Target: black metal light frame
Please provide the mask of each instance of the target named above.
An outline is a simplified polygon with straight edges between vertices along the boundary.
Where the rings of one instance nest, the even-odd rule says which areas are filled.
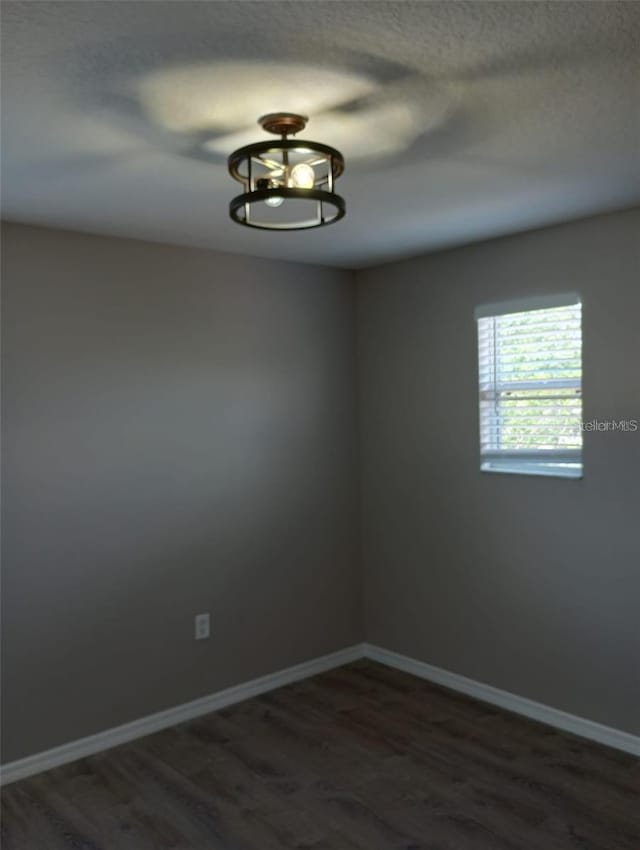
[[[268,140],[242,147],[229,156],[228,165],[231,176],[244,185],[245,191],[231,200],[229,209],[230,217],[237,223],[253,228],[278,231],[302,230],[323,226],[336,222],[343,218],[346,210],[344,199],[333,191],[335,182],[344,171],[344,158],[340,152],[330,146],[303,139],[290,139],[286,136],[303,129],[307,118],[287,113],[280,113],[262,117],[259,122],[264,129],[282,135],[281,140]],[[255,215],[253,206],[269,199],[273,198],[308,201],[314,203],[316,214],[314,218],[289,222],[260,220]],[[290,154],[316,155],[312,161],[302,161],[314,170],[314,182],[312,187],[304,188],[286,185],[286,174],[289,168]],[[258,187],[257,183],[273,182],[284,181],[271,188]],[[317,174],[315,168],[320,165],[326,166],[326,173]],[[269,168],[279,175],[276,179],[269,179]],[[267,170],[257,175],[255,165]],[[273,156],[280,157],[280,161],[274,161]]]

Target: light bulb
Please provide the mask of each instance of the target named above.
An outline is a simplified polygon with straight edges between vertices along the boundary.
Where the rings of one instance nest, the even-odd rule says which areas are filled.
[[[282,183],[276,179],[263,177],[258,179],[256,182],[256,187],[258,190],[271,189],[276,189],[281,187]],[[279,196],[273,196],[265,199],[265,204],[273,208],[281,206],[284,202],[284,198]]]
[[[292,168],[290,175],[290,184],[295,188],[308,189],[313,188],[315,181],[315,173],[313,168],[306,163],[299,163]]]

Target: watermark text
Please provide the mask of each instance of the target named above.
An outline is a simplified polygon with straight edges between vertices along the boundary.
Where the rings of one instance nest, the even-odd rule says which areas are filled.
[[[580,423],[580,427],[581,431],[585,431],[634,432],[638,431],[639,424],[637,419],[623,419],[617,420],[613,419],[607,420],[594,419]]]

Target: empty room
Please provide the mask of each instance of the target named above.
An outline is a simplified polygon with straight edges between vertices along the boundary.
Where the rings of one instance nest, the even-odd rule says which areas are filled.
[[[9,850],[640,850],[640,2],[521,2],[374,0],[6,0],[1,5],[2,325],[2,729],[0,847]]]

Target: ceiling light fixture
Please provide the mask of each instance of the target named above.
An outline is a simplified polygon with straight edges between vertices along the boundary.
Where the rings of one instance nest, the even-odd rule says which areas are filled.
[[[281,136],[280,140],[268,140],[240,148],[229,156],[228,164],[230,175],[244,185],[244,191],[230,202],[230,217],[238,223],[255,228],[273,230],[295,230],[319,227],[340,220],[345,214],[345,204],[343,198],[334,193],[334,182],[344,171],[344,158],[340,152],[326,145],[306,140],[300,141],[288,138],[305,129],[308,118],[290,113],[275,113],[261,117],[258,122],[265,131]]]

